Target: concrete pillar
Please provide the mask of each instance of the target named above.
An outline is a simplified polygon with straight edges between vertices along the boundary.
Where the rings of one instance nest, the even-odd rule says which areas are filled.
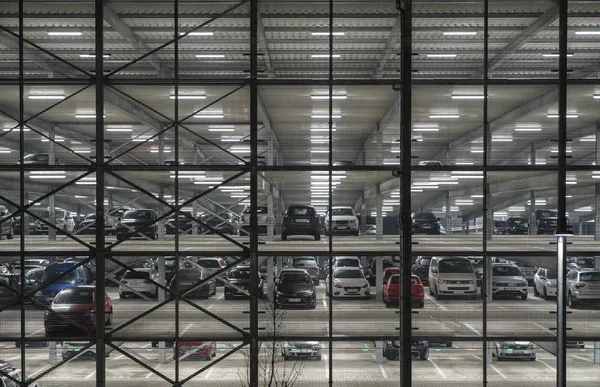
[[[594,364],[600,364],[600,343],[599,341],[595,341],[594,344]]]
[[[378,256],[374,259],[376,259],[376,278],[375,282],[376,288],[375,292],[376,294],[376,301],[379,302],[383,302],[383,296],[382,292],[383,282],[383,258],[382,256]]]
[[[269,302],[274,302],[274,282],[275,278],[274,271],[274,259],[273,257],[269,257],[267,261],[267,293]],[[281,270],[281,267],[279,267],[279,270]]]
[[[48,362],[51,364],[56,364],[57,362],[57,358],[56,354],[57,350],[57,342],[55,341],[51,341],[47,344],[49,344],[49,355]]]
[[[579,228],[578,233],[579,235],[583,235],[584,231],[583,229],[584,223],[582,222],[581,221],[578,225],[578,230]]]
[[[48,208],[49,214],[48,219],[46,219],[50,224],[56,225],[55,208],[55,195],[52,195],[48,197]],[[56,240],[56,230],[50,227],[48,227],[48,239],[51,240]],[[55,189],[52,186],[51,189]]]
[[[446,210],[445,213],[445,220],[444,222],[447,236],[448,235],[452,235],[452,224],[451,205],[450,194],[448,190],[445,195],[445,206]]]
[[[494,343],[489,341],[486,341],[486,356],[487,364],[492,364],[493,358],[492,354],[492,350],[494,347]]]
[[[160,256],[158,260],[158,283],[166,286],[165,263],[164,256]],[[166,363],[166,344],[163,340],[158,343],[158,357],[159,363]],[[165,290],[158,288],[158,302],[160,303],[165,301]]]
[[[383,194],[379,193],[376,196],[376,239],[379,240],[383,240],[383,217],[382,213],[383,203]]]
[[[530,207],[529,228],[529,234],[532,235],[536,235],[537,233],[537,221],[535,213],[536,209],[535,200],[535,191],[531,189],[530,194]]]
[[[360,221],[360,231],[361,235],[365,235],[366,233],[367,219],[368,213],[367,215],[366,201],[364,197],[364,191],[361,197],[360,212],[361,216]]]
[[[111,191],[107,191],[105,194],[106,199],[107,197],[109,209],[112,208],[116,207],[115,204],[112,192]]]
[[[600,183],[596,183],[595,185],[594,208],[595,213],[594,234],[594,240],[598,241],[599,239],[600,241]]]
[[[375,358],[376,363],[382,363],[384,362],[383,349],[383,342],[381,341],[375,341],[376,353],[376,360]]]
[[[492,302],[492,282],[493,278],[492,277],[492,257],[488,256],[487,257],[484,263],[484,275],[486,279],[486,289],[485,293],[487,301],[490,303]]]
[[[274,205],[273,195],[269,193],[268,195],[267,193],[267,207],[268,211],[267,218],[267,236],[270,236],[274,235],[275,226]]]
[[[200,211],[199,206],[196,200],[192,202],[192,207],[193,217],[200,220],[199,209]],[[193,222],[192,231],[192,235],[196,235],[199,234],[199,225],[197,222]],[[196,191],[193,192],[194,196],[197,196],[199,193]]]

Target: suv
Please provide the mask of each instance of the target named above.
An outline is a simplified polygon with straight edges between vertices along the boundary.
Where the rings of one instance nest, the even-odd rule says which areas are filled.
[[[156,222],[158,215],[153,209],[137,209],[135,210],[130,210],[126,212],[120,217],[116,227],[116,234],[117,240],[122,240],[127,235],[133,231],[142,230],[132,236],[138,236],[155,240],[158,239],[158,230]],[[150,224],[147,228],[146,226]]]
[[[55,217],[55,221],[49,220],[49,212],[48,210],[41,213],[40,218],[54,225],[65,233],[73,233],[75,226],[75,222],[71,214],[67,211],[61,208],[56,207],[54,213]],[[40,219],[36,219],[34,223],[34,234],[47,234],[49,226],[41,221]]]
[[[269,217],[268,210],[267,206],[257,206],[257,216],[258,228],[257,232],[260,234],[267,234],[268,222]],[[251,231],[250,226],[250,221],[251,207],[247,206],[243,211],[240,218],[240,235],[245,235]],[[275,226],[273,232],[275,234]],[[246,232],[247,233],[243,233],[242,230]]]
[[[412,224],[411,228],[412,230],[412,234],[435,234],[433,235],[445,234],[445,229],[441,224],[439,220],[433,213],[429,212],[422,212],[418,213],[411,213]]]
[[[15,234],[15,221],[14,217],[6,220],[4,220],[10,216],[9,212],[5,206],[0,205],[0,240],[6,235],[8,239],[13,239]]]
[[[325,217],[325,226],[327,235],[331,235],[335,232],[344,233],[349,233],[356,236],[359,236],[359,222],[353,208],[348,206],[340,206],[336,207],[332,207],[331,211],[328,211]],[[330,217],[332,230],[329,229]]]
[[[314,207],[309,205],[290,205],[283,214],[282,223],[282,230],[281,239],[285,241],[289,235],[312,235],[316,241],[320,240],[321,234],[321,226],[319,217]]]
[[[567,257],[567,270],[584,269],[595,269],[595,257]]]
[[[511,235],[520,234],[528,234],[529,228],[529,219],[525,217],[516,216],[510,217],[506,219],[504,227],[501,234],[507,234]]]
[[[292,268],[305,269],[309,274],[314,284],[317,286],[319,285],[319,268],[314,257],[310,257],[289,257],[286,267]]]
[[[600,302],[600,271],[594,270],[582,270],[578,269],[569,271],[566,277],[567,280],[568,304],[570,308],[574,308],[583,302],[593,302],[595,303]]]
[[[518,266],[506,263],[496,263],[492,265],[492,296],[503,295],[515,295],[524,300],[527,300],[528,290],[528,283]]]
[[[412,273],[418,276],[424,284],[428,284],[428,279],[431,257],[427,256],[419,256],[415,262],[412,267]]]
[[[476,298],[477,289],[476,276],[471,263],[467,258],[459,257],[433,257],[430,262],[429,277],[429,295],[435,295],[435,299],[440,299],[442,296],[449,295],[457,296],[466,295]]]
[[[29,382],[29,379],[26,375],[24,376],[21,370],[14,367],[11,363],[4,361],[0,360],[0,386],[5,387],[17,387],[21,384],[15,383],[12,379],[19,381]],[[33,382],[26,385],[32,387],[37,387],[39,386],[37,382]]]
[[[558,217],[558,211],[554,210],[540,209],[535,211],[536,222],[537,226],[537,234],[553,234],[557,231]],[[569,223],[568,218],[566,219],[567,225],[567,231],[572,232],[572,227]]]
[[[555,297],[557,293],[557,272],[553,270],[542,268],[540,268],[537,272],[534,277],[533,291],[535,296],[539,296],[541,295],[544,299],[548,299],[550,297]]]

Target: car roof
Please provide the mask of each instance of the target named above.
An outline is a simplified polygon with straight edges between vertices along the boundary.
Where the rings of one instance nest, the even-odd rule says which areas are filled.
[[[362,269],[358,267],[334,267],[333,269],[334,271],[339,270],[352,270],[361,271],[362,273]]]
[[[492,266],[501,266],[518,267],[515,263],[504,262],[500,262],[498,263],[493,263]]]
[[[286,268],[282,270],[281,270],[280,274],[289,273],[304,273],[308,274],[307,270],[298,268]]]
[[[220,260],[224,258],[216,257],[201,257],[203,258],[199,258],[198,261],[205,260]]]
[[[47,266],[46,269],[50,270],[61,269],[68,269],[78,264],[78,262],[59,262],[57,263],[53,263]]]
[[[334,209],[352,209],[352,207],[350,206],[334,206],[330,208]]]
[[[154,269],[150,268],[146,268],[142,267],[140,268],[135,268],[136,273],[137,272],[147,272],[154,271]],[[134,270],[127,270],[127,272],[133,272]]]

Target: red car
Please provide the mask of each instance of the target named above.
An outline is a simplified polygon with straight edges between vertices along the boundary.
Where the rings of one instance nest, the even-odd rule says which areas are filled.
[[[393,303],[399,303],[399,292],[400,274],[392,274],[384,285],[383,288],[383,299],[387,308]],[[424,288],[421,281],[417,275],[411,275],[411,296],[413,308],[424,308]]]
[[[385,285],[388,281],[389,279],[392,274],[400,274],[400,268],[398,267],[388,267],[390,268],[386,268],[383,272],[383,284]]]
[[[90,329],[94,329],[96,325],[96,291],[94,286],[68,286],[57,294],[48,308],[60,314],[60,316],[49,311],[45,311],[44,321],[45,333],[48,335],[61,331],[70,331],[79,328],[70,322],[73,321],[82,326]],[[105,294],[105,323],[107,326],[111,325],[113,308],[111,299]],[[60,317],[62,316],[68,318],[69,320]]]
[[[186,359],[194,357],[197,358],[201,358],[209,361],[216,356],[217,346],[215,341],[179,341],[178,346],[178,350],[173,345],[173,359],[175,359],[178,353],[178,357]]]

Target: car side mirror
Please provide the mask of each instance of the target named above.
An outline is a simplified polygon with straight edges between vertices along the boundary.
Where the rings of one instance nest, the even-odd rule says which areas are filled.
[[[77,283],[79,284],[84,283],[84,279],[83,278],[79,278],[78,280],[77,278]]]

